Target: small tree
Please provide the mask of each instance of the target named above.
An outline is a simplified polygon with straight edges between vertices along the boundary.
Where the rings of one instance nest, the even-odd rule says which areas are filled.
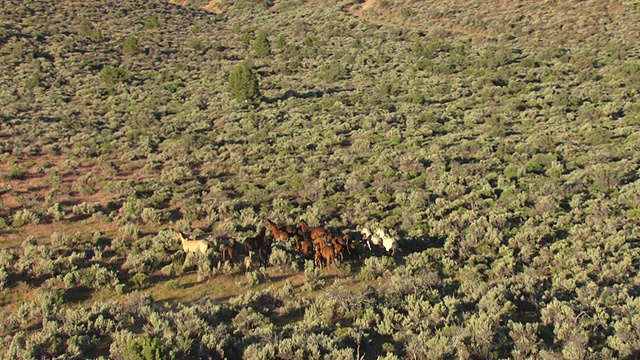
[[[228,84],[229,90],[235,97],[238,102],[242,104],[252,104],[260,98],[260,94],[258,81],[256,77],[248,66],[244,64],[239,64],[231,72],[228,79]]]
[[[137,38],[133,36],[129,36],[124,40],[123,47],[123,53],[127,55],[134,55],[140,52],[141,50],[141,46]]]
[[[160,21],[157,15],[153,15],[145,22],[144,27],[148,29],[157,28],[160,26]]]
[[[253,44],[253,49],[254,53],[258,56],[263,57],[267,56],[271,54],[271,48],[270,43],[265,33],[261,32],[256,36],[256,38]]]

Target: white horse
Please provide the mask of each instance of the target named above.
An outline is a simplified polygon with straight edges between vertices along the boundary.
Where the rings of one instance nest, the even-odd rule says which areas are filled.
[[[377,235],[382,241],[382,245],[391,256],[393,256],[398,249],[398,245],[396,240],[394,237],[390,236],[388,232],[382,229],[378,228],[377,230],[376,228],[375,235]]]
[[[361,231],[363,238],[366,242],[368,248],[373,251],[374,248],[379,247],[383,247],[392,257],[398,249],[398,247],[396,239],[390,236],[387,232],[382,229],[377,228],[375,232],[373,232],[367,227],[364,227]]]
[[[189,240],[185,239],[183,234],[180,232],[176,232],[176,234],[174,237],[175,240],[180,240],[182,244],[185,253],[192,252],[199,252],[206,255],[209,245],[207,241],[201,240]]]
[[[364,227],[361,231],[361,234],[369,250],[372,251],[376,248],[382,246],[383,242],[382,238],[372,232],[368,227]]]

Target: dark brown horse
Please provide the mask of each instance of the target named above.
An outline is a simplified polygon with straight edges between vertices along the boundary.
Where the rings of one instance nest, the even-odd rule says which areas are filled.
[[[266,266],[268,265],[270,254],[271,256],[272,240],[266,237],[266,230],[263,226],[258,234],[254,237],[250,237],[246,239],[243,243],[246,249],[249,257],[253,254],[257,255],[260,266]]]
[[[254,237],[250,237],[246,239],[243,243],[247,250],[247,252],[256,252],[262,247],[263,247],[266,242],[266,237],[265,228],[261,228],[261,229],[258,234]]]
[[[268,238],[266,238],[264,243],[257,251],[257,252],[259,263],[261,267],[266,267],[269,263],[269,259],[271,255],[272,249],[272,240]]]
[[[357,243],[354,237],[348,233],[343,235],[343,240],[346,241],[346,245],[345,249],[348,256],[350,260],[356,260],[356,261],[360,260],[360,255],[358,251],[357,244]]]

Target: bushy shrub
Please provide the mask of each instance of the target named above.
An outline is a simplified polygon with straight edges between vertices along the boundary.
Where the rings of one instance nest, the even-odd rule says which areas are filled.
[[[253,51],[257,56],[262,57],[269,56],[271,53],[271,46],[269,40],[264,32],[259,32],[256,37],[253,43]]]
[[[238,103],[244,106],[252,104],[259,100],[261,95],[257,78],[251,69],[246,64],[238,64],[231,72],[228,79],[228,88],[235,98]]]
[[[91,215],[100,207],[100,203],[98,202],[83,202],[81,203],[73,206],[71,210],[71,211],[74,215],[87,216]]]
[[[284,271],[288,267],[294,262],[293,256],[288,252],[278,247],[274,247],[271,252],[269,259],[269,263],[274,266],[279,267],[280,271]]]
[[[305,284],[303,286],[303,290],[308,291],[312,291],[320,287],[324,286],[325,282],[322,278],[321,280],[322,273],[321,269],[315,266],[314,261],[310,260],[306,260],[304,267],[304,273],[306,280]]]
[[[140,217],[143,223],[148,224],[159,224],[162,218],[162,214],[159,210],[152,208],[144,208],[141,214],[140,213]]]
[[[160,26],[160,21],[157,15],[153,15],[147,19],[144,24],[144,27],[148,29],[152,29],[157,28]]]
[[[32,211],[28,209],[18,210],[14,215],[13,218],[12,226],[17,228],[21,227],[25,224],[32,224],[36,225],[40,223],[41,219],[41,215]]]
[[[148,277],[149,276],[144,273],[137,273],[130,277],[130,282],[135,285],[138,289],[143,289],[146,284]]]
[[[126,55],[134,55],[138,53],[142,50],[142,47],[138,40],[135,36],[127,36],[124,41],[122,48],[122,52]]]
[[[65,215],[65,212],[61,210],[60,205],[59,203],[55,203],[47,209],[46,214],[49,217],[56,221],[59,221],[63,219]]]
[[[259,269],[257,270],[250,271],[245,274],[245,276],[250,286],[254,286],[264,282],[269,279],[268,274],[267,274],[263,271]]]
[[[130,77],[129,73],[125,70],[121,69],[117,67],[109,67],[107,66],[102,69],[99,74],[99,78],[105,85],[112,86],[118,83],[129,81],[128,80]]]
[[[118,278],[116,273],[107,269],[99,264],[94,264],[90,267],[69,272],[64,275],[63,280],[66,288],[68,289],[81,286],[96,290],[102,289],[106,287],[115,288],[119,283]]]
[[[360,270],[360,272],[357,276],[362,279],[370,280],[374,280],[378,278],[390,270],[395,266],[395,260],[390,257],[384,256],[382,257],[370,257],[365,259],[363,265]]]

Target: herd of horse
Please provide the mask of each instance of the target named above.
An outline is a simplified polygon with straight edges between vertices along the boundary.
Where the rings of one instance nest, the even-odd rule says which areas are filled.
[[[337,261],[357,261],[361,259],[365,249],[375,254],[387,254],[393,257],[399,249],[397,240],[385,230],[379,228],[373,231],[368,227],[363,227],[359,233],[351,233],[337,234],[321,227],[311,227],[303,219],[294,226],[280,225],[266,218],[257,235],[246,239],[242,243],[233,239],[219,244],[214,248],[222,255],[222,261],[235,262],[244,247],[245,259],[245,266],[249,269],[255,257],[261,266],[267,266],[274,242],[290,242],[295,244],[295,250],[302,254],[304,258],[312,259],[318,267],[334,267]],[[215,247],[207,240],[187,239],[183,233],[176,231],[173,238],[180,241],[185,253],[198,252],[206,255],[209,250]]]

